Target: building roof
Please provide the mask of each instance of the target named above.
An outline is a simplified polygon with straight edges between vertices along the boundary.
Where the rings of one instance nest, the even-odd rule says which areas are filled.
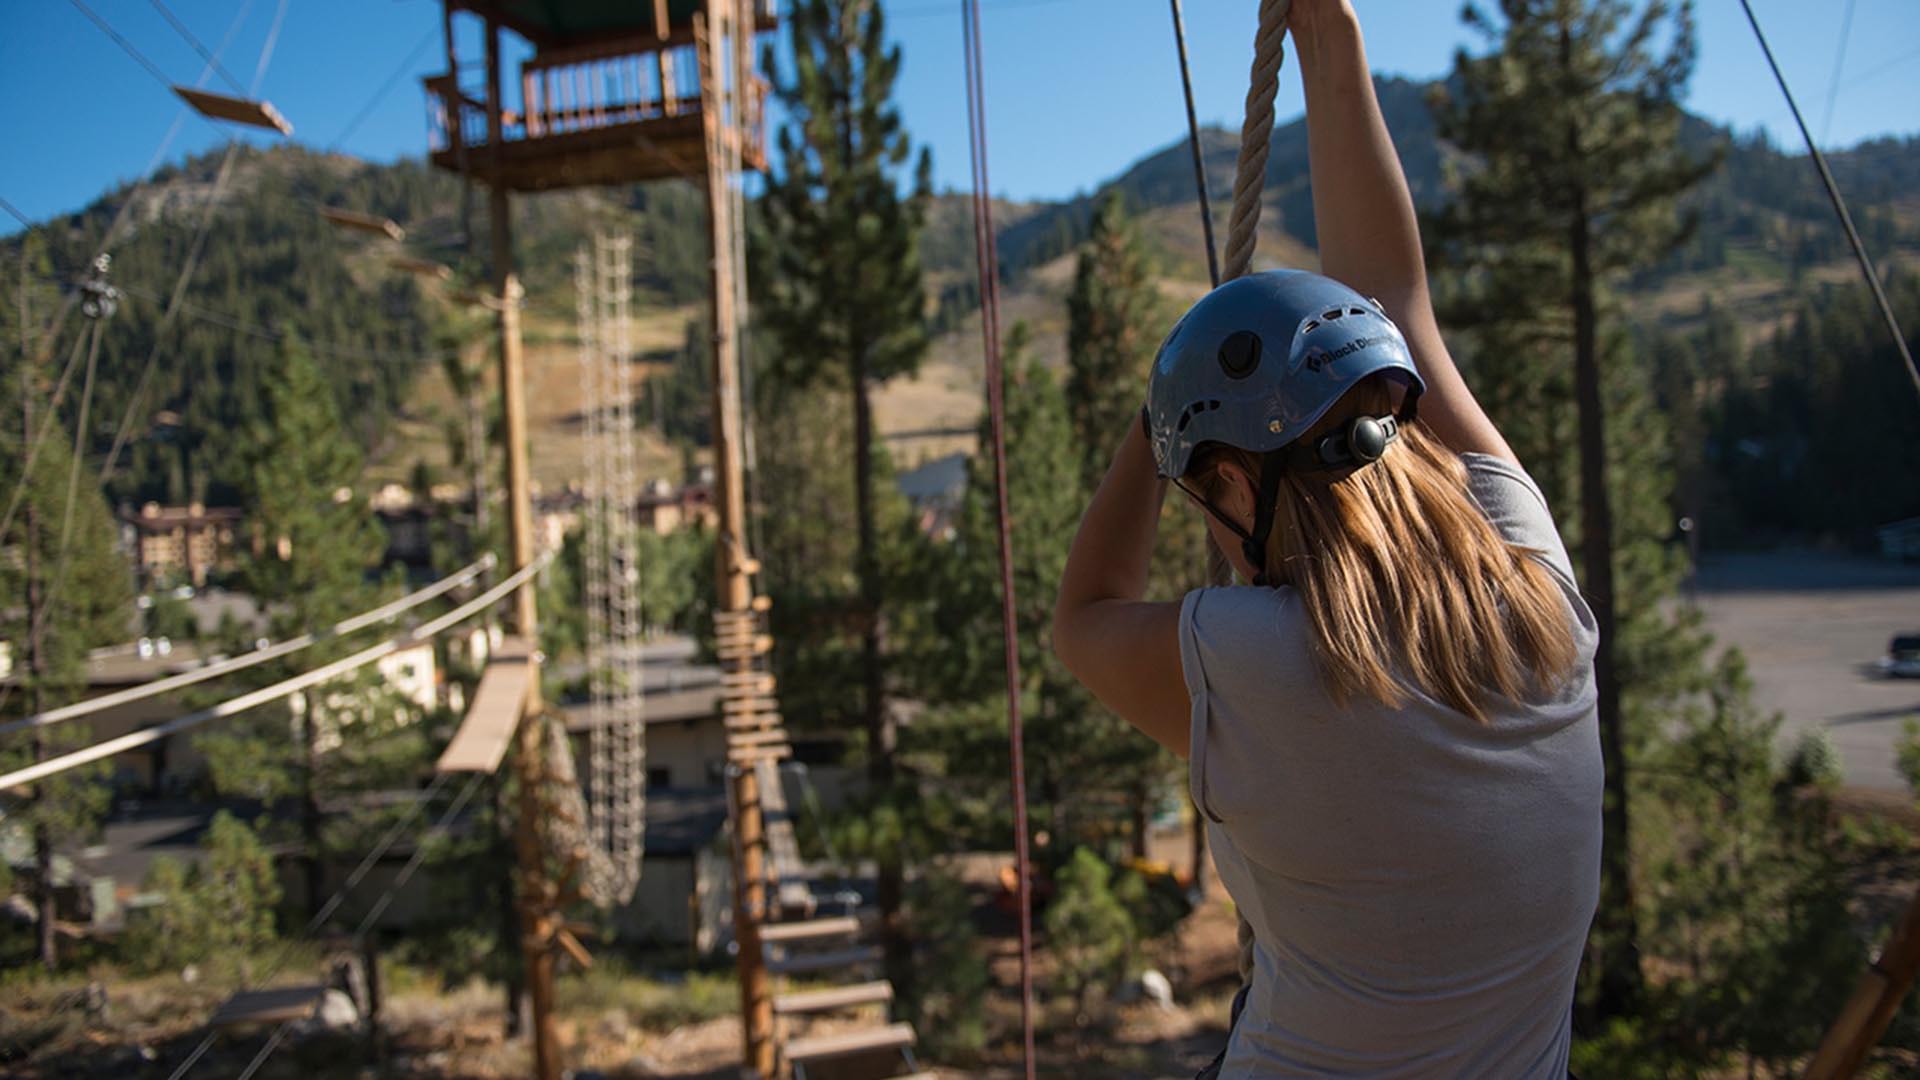
[[[651,788],[646,792],[644,850],[647,855],[690,855],[708,846],[724,825],[727,818],[727,797],[723,788],[688,789],[666,788]]]
[[[957,502],[965,490],[968,478],[968,454],[955,453],[931,460],[909,471],[898,474],[896,481],[900,491],[913,503],[920,504],[931,501],[952,500]]]

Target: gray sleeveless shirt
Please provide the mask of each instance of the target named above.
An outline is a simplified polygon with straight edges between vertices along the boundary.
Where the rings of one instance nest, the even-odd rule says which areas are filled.
[[[1581,658],[1572,677],[1549,700],[1497,703],[1484,726],[1415,690],[1400,709],[1360,700],[1336,707],[1320,685],[1302,603],[1291,588],[1212,587],[1187,594],[1179,619],[1182,662],[1192,704],[1190,782],[1222,880],[1255,934],[1254,969],[1248,1003],[1230,1039],[1222,1077],[1565,1077],[1575,976],[1598,895],[1602,780],[1591,665],[1597,631],[1543,497],[1524,470],[1497,457],[1465,454],[1470,494],[1503,537],[1536,553],[1565,594]]]

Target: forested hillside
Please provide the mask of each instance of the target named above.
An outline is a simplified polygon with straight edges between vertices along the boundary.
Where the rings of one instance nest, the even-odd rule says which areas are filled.
[[[137,194],[109,276],[126,298],[105,332],[89,435],[96,453],[106,453],[154,352],[151,381],[130,425],[131,444],[109,489],[114,498],[222,499],[233,494],[236,440],[257,415],[263,373],[286,336],[313,352],[362,445],[379,459],[382,439],[419,378],[446,351],[476,339],[474,317],[452,318],[448,288],[425,286],[387,261],[400,253],[445,262],[457,270],[456,284],[485,281],[484,190],[464,197],[459,181],[412,159],[385,166],[289,147],[239,151],[226,193],[214,201],[219,152],[164,168]],[[1798,306],[1782,299],[1809,274],[1829,282],[1846,246],[1805,158],[1695,119],[1686,135],[1699,154],[1721,154],[1722,166],[1687,200],[1697,225],[1682,251],[1634,283],[1645,313],[1675,328],[1698,328],[1712,301],[1770,335]],[[570,254],[596,224],[630,227],[639,239],[636,278],[640,308],[695,310],[706,289],[704,201],[690,185],[669,181],[631,188],[552,194],[514,200],[519,266],[533,312],[532,333],[562,333],[572,314]],[[1083,242],[1097,197],[1114,190],[1157,226],[1144,231],[1150,253],[1176,293],[1204,287],[1205,273],[1188,150],[1181,138],[1086,195],[1053,204],[997,204],[1004,275],[1016,310],[1024,290],[1059,291],[1034,273]],[[1882,257],[1920,244],[1920,139],[1867,142],[1831,159],[1870,248]],[[933,329],[960,340],[976,301],[970,219],[963,195],[935,196],[920,244],[933,298]],[[1427,208],[1446,198],[1448,163],[1465,166],[1435,136],[1427,85],[1389,76],[1376,83],[1417,200]],[[60,283],[76,280],[133,188],[131,184],[33,232],[45,247],[28,300],[33,320],[52,312]],[[1265,258],[1309,250],[1314,243],[1303,121],[1276,129],[1268,170]],[[389,216],[409,230],[404,246],[337,229],[317,216],[322,205]],[[1211,128],[1202,141],[1217,215],[1223,224],[1238,136]],[[156,343],[167,295],[210,206],[213,219],[179,319]],[[0,307],[0,329],[16,341],[17,304]],[[1040,356],[1059,355],[1044,323],[1035,328]],[[23,240],[0,242],[11,267]],[[71,334],[55,347],[55,367],[65,362]]]

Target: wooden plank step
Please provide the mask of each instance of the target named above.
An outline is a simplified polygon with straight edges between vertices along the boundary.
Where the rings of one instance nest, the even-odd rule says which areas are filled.
[[[916,1043],[916,1036],[912,1025],[905,1023],[892,1023],[869,1029],[790,1040],[785,1045],[785,1057],[790,1062],[803,1065],[863,1053],[910,1048]]]
[[[759,655],[771,652],[774,642],[770,635],[758,634],[733,637],[721,637],[716,642],[716,651],[722,659],[744,655]]]
[[[773,713],[763,713],[750,716],[728,717],[723,726],[729,731],[756,731],[776,729],[782,727],[780,715]]]
[[[849,916],[841,916],[809,920],[770,924],[761,928],[762,942],[778,944],[858,933],[862,925],[859,919]]]
[[[775,703],[769,698],[758,695],[750,695],[736,698],[722,696],[720,704],[723,713],[735,714],[772,711]]]
[[[775,683],[775,677],[770,673],[758,671],[748,671],[746,672],[726,672],[721,674],[720,683],[724,688],[743,687],[751,688],[759,692],[771,693]]]
[[[277,131],[284,136],[292,136],[293,128],[269,101],[241,98],[177,85],[172,87],[173,91],[199,113],[212,118]]]
[[[394,221],[383,216],[355,211],[340,207],[322,206],[318,212],[324,219],[338,226],[387,237],[396,242],[404,241],[406,231]]]
[[[513,637],[505,639],[486,665],[463,720],[435,765],[439,773],[459,772],[495,773],[521,720],[532,679],[530,660],[531,650],[524,638]]]
[[[788,1015],[823,1012],[869,1004],[888,1003],[894,998],[893,986],[886,980],[869,982],[774,996],[773,1007],[775,1014]]]
[[[778,746],[753,747],[730,749],[727,756],[730,762],[738,764],[747,764],[768,761],[783,760],[792,756],[792,746],[783,744]]]
[[[729,749],[746,749],[787,744],[788,740],[784,729],[777,729],[732,733],[727,736],[727,745]]]
[[[769,972],[776,974],[793,974],[832,970],[880,962],[885,954],[879,946],[860,946],[842,950],[796,954],[767,964]]]

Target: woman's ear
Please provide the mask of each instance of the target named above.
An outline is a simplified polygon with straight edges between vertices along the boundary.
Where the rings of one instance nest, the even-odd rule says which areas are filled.
[[[1257,481],[1236,461],[1224,460],[1217,463],[1215,467],[1219,482],[1216,488],[1221,494],[1220,508],[1235,518],[1251,522],[1257,497]]]

